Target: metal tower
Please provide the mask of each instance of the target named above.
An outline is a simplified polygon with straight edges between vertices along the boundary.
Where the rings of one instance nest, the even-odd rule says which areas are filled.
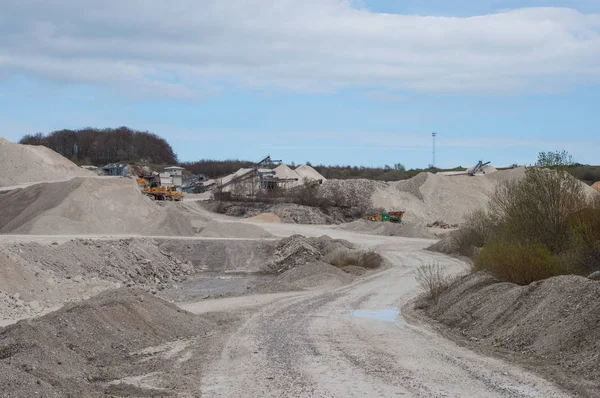
[[[436,149],[435,144],[436,146],[436,140],[437,132],[432,132],[433,147],[432,154],[432,167],[435,168],[436,158]]]

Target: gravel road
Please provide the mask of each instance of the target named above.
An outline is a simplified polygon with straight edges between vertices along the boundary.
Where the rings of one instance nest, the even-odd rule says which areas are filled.
[[[421,239],[381,238],[377,244],[372,237],[348,235],[343,237],[365,246],[376,247],[393,263],[393,267],[348,286],[333,290],[297,294],[268,296],[255,300],[256,311],[243,326],[232,332],[219,356],[206,366],[201,383],[203,397],[514,397],[564,397],[569,395],[551,383],[521,368],[498,359],[481,356],[442,337],[425,325],[410,325],[398,309],[419,292],[413,275],[415,267],[429,261],[438,261],[454,273],[466,266],[458,260],[421,250],[429,243]],[[328,232],[316,227],[260,224],[273,234],[282,236],[292,232],[310,235]],[[185,306],[189,311],[200,312],[229,309],[234,310],[249,305],[242,300],[232,300],[227,304],[215,299],[213,310],[211,302]]]

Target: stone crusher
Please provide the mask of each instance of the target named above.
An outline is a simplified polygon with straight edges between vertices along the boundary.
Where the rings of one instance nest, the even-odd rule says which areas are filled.
[[[402,222],[402,218],[405,213],[404,211],[396,211],[394,212],[389,212],[376,215],[368,215],[362,218],[366,219],[365,220],[377,222],[385,222],[400,223]]]

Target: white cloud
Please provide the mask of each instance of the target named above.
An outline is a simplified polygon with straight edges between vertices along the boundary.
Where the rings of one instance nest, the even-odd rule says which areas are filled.
[[[68,0],[3,0],[0,22],[0,76],[17,73],[60,82],[107,85],[136,96],[152,94],[187,99],[213,92],[225,84],[235,84],[269,90],[332,91],[348,87],[378,90],[481,94],[503,94],[565,90],[576,84],[599,83],[600,77],[600,14],[584,14],[567,8],[530,8],[468,18],[432,17],[380,14],[351,7],[357,2],[349,0],[156,0],[137,1],[109,0],[100,1]]]

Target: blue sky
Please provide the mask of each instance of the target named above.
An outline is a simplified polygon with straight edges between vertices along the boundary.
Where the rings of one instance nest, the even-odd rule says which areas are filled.
[[[431,131],[438,131],[436,164],[441,167],[470,166],[481,158],[499,166],[534,162],[538,152],[565,148],[581,163],[600,164],[600,115],[600,2],[594,0],[568,1],[425,1],[253,0],[228,2],[175,0],[168,9],[159,0],[150,0],[142,11],[133,2],[57,0],[53,2],[8,0],[4,17],[0,19],[0,135],[16,142],[24,134],[68,128],[125,126],[154,132],[168,139],[182,160],[239,158],[258,160],[267,154],[284,161],[374,166],[402,162],[408,167],[426,167],[431,161]]]

